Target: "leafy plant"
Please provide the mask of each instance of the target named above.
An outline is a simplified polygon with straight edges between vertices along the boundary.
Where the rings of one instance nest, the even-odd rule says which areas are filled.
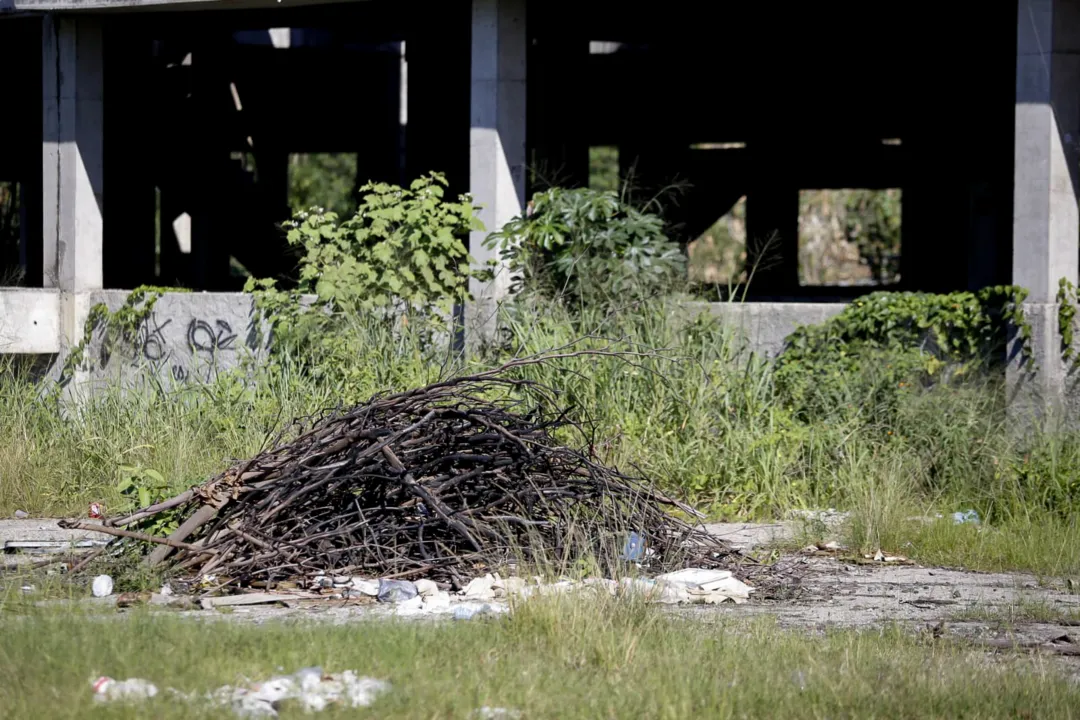
[[[1066,278],[1062,277],[1059,281],[1059,288],[1057,293],[1058,309],[1058,324],[1061,337],[1061,348],[1062,358],[1066,361],[1070,360],[1076,353],[1073,347],[1074,331],[1074,320],[1077,314],[1077,287]]]
[[[469,256],[465,240],[471,230],[483,229],[467,195],[455,202],[444,200],[445,177],[433,172],[412,182],[409,189],[383,183],[369,183],[360,188],[360,205],[355,215],[339,224],[337,214],[317,207],[298,214],[285,225],[289,244],[302,247],[298,292],[317,294],[319,302],[334,309],[350,308],[364,310],[401,303],[422,307],[433,305],[448,311],[453,303],[468,299],[468,280],[479,273],[469,268],[475,261]],[[249,280],[246,290],[274,288],[273,280]]]
[[[1032,364],[1031,331],[1020,309],[1028,291],[1015,286],[995,286],[980,291],[942,294],[878,292],[852,302],[841,313],[821,325],[801,327],[788,337],[786,347],[777,360],[776,379],[780,391],[797,407],[809,403],[823,408],[851,397],[853,378],[874,376],[873,385],[890,396],[917,381],[932,383],[963,375],[974,369],[1001,365],[1011,324],[1017,328],[1026,363]],[[875,391],[871,393],[879,402],[886,400]]]
[[[291,291],[280,290],[273,279],[249,279],[244,290],[254,293],[259,309],[274,334],[270,362],[298,360],[313,377],[339,388],[340,399],[358,401],[373,390],[377,379],[390,377],[407,366],[381,367],[373,357],[386,347],[414,357],[420,367],[439,362],[434,356],[435,339],[448,333],[447,313],[454,303],[469,299],[469,279],[489,279],[490,271],[475,268],[464,241],[471,230],[483,229],[468,195],[453,203],[444,199],[445,177],[433,172],[414,181],[408,190],[393,185],[369,183],[363,187],[360,208],[354,216],[339,224],[337,214],[317,208],[297,215],[287,226],[289,242],[302,248],[298,286]],[[315,294],[314,303],[304,295]],[[362,361],[367,356],[374,364]]]
[[[534,195],[527,213],[507,223],[501,231],[489,235],[484,244],[489,248],[498,248],[509,264],[512,291],[533,290],[549,296],[561,296],[586,302],[637,299],[671,291],[676,281],[685,275],[685,258],[677,244],[666,237],[661,217],[641,211],[619,199],[614,192],[585,189],[552,188]]]
[[[127,503],[119,508],[122,512],[129,512],[138,508],[145,507],[167,500],[175,494],[175,490],[161,473],[151,468],[127,465],[119,465],[118,470],[119,479],[116,486],[117,492]],[[149,520],[139,527],[150,534],[157,535],[168,535],[180,525],[175,513],[164,513]]]

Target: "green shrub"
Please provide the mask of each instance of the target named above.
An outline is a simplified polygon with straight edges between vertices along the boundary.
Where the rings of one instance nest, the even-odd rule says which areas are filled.
[[[685,258],[677,244],[666,237],[662,220],[656,215],[641,211],[621,201],[614,192],[588,189],[567,189],[555,188],[533,195],[530,212],[507,223],[501,231],[491,234],[484,243],[490,248],[498,248],[510,265],[512,291],[533,290],[549,297],[564,297],[573,302],[592,304],[616,300],[624,302],[671,292],[685,273]]]
[[[802,413],[830,414],[835,408],[854,403],[895,407],[898,394],[910,391],[912,385],[925,386],[947,382],[1003,366],[1010,323],[1019,327],[1025,355],[1030,359],[1030,330],[1019,309],[1026,293],[1021,287],[999,286],[980,291],[944,294],[877,292],[850,303],[841,313],[820,325],[801,327],[788,337],[786,347],[777,360],[776,384],[788,404]]]
[[[354,216],[338,224],[338,214],[315,208],[298,214],[286,227],[289,244],[302,247],[298,293],[314,293],[323,309],[369,310],[403,303],[412,308],[438,307],[448,312],[453,303],[468,299],[468,280],[477,273],[470,266],[476,262],[467,252],[468,232],[483,228],[467,195],[452,203],[444,199],[445,178],[435,172],[413,181],[409,189],[383,183],[368,183],[360,189],[360,205]],[[273,279],[251,280],[245,290],[274,289]],[[280,312],[287,308],[280,305],[275,308]]]

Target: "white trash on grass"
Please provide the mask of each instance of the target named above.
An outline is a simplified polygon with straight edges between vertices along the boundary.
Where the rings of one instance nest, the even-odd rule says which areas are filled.
[[[746,603],[754,589],[735,578],[729,570],[709,570],[697,568],[689,568],[658,576],[656,580],[674,591],[665,591],[660,602],[667,602],[672,597],[677,602],[716,604],[730,600],[738,604]]]
[[[470,716],[479,720],[516,720],[522,717],[522,711],[511,708],[483,706],[477,709]]]
[[[112,594],[114,586],[113,579],[108,575],[99,575],[94,578],[92,584],[92,593],[94,597],[102,598],[107,597]]]
[[[227,706],[240,717],[276,717],[283,702],[294,701],[306,712],[319,712],[331,706],[355,708],[370,706],[379,695],[391,689],[388,682],[360,675],[350,670],[335,674],[324,674],[320,667],[303,668],[292,675],[275,677],[248,687],[224,686],[202,697],[170,688],[166,691],[173,697],[189,703],[206,702],[222,707]],[[104,676],[93,683],[96,702],[148,700],[158,694],[158,688],[148,681],[140,679],[116,680]]]
[[[99,702],[144,700],[154,697],[158,694],[158,687],[146,680],[135,678],[123,680],[117,680],[103,675],[92,682],[95,701]]]

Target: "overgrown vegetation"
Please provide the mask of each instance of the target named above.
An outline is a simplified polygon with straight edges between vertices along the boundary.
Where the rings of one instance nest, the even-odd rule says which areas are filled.
[[[348,669],[391,682],[391,690],[364,710],[329,709],[319,717],[475,718],[480,707],[515,709],[525,718],[958,717],[1072,717],[1080,700],[1080,690],[1053,664],[1005,655],[992,662],[960,644],[912,634],[896,627],[867,631],[833,631],[819,637],[781,630],[767,620],[749,624],[687,622],[639,604],[600,599],[587,603],[567,600],[529,601],[505,620],[463,623],[265,623],[257,625],[223,620],[187,621],[161,614],[134,613],[120,622],[71,613],[0,614],[0,711],[7,717],[220,718],[220,709],[181,702],[165,691],[144,705],[98,705],[90,701],[90,680],[100,675],[146,678],[158,685],[201,694],[225,684],[246,683],[316,665],[331,673]],[[301,708],[287,708],[282,717],[303,717]]]
[[[659,217],[629,205],[613,191],[554,188],[534,195],[528,213],[506,224],[501,231],[490,234],[485,244],[490,248],[497,248],[508,263],[512,292],[533,291],[553,300],[562,299],[571,304],[597,304],[635,300],[668,293],[684,275],[685,259],[677,244],[666,237],[663,222]]]
[[[280,292],[267,282],[250,283],[275,333],[272,353],[199,385],[168,387],[150,379],[138,386],[108,389],[67,411],[11,363],[0,386],[0,517],[17,509],[50,514],[83,513],[90,500],[118,506],[142,492],[171,493],[218,473],[232,460],[251,457],[294,417],[365,400],[375,393],[421,386],[452,373],[500,364],[509,358],[564,347],[616,346],[651,350],[632,365],[614,358],[570,358],[558,365],[521,371],[555,388],[592,429],[592,450],[605,462],[649,478],[721,518],[769,518],[795,508],[831,506],[856,510],[856,543],[943,558],[947,543],[973,549],[963,556],[978,567],[1030,566],[1034,553],[1005,552],[906,523],[907,517],[975,508],[990,533],[1001,527],[1033,537],[1048,528],[1044,548],[1069,535],[1080,512],[1080,436],[1066,431],[1017,434],[1006,425],[1000,359],[1010,325],[1024,335],[1020,287],[937,296],[889,293],[866,296],[823,326],[799,330],[775,366],[750,357],[735,330],[716,317],[690,310],[673,291],[680,262],[671,259],[658,219],[600,191],[551,191],[534,199],[533,212],[491,240],[512,255],[525,291],[498,309],[496,336],[463,355],[455,349],[448,307],[468,296],[465,236],[476,225],[471,201],[444,199],[439,176],[428,176],[406,189],[369,185],[357,215],[341,222],[329,212],[310,213],[290,229],[291,241],[304,248],[298,294]],[[1080,568],[1080,543],[1062,544],[1054,563],[1063,572]],[[304,291],[315,294],[314,305],[300,302]]]

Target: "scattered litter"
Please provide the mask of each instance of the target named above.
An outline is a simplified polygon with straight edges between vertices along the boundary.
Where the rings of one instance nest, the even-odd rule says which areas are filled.
[[[977,512],[972,509],[960,512],[954,512],[952,516],[954,524],[969,524],[980,525],[980,518]]]
[[[470,716],[482,720],[516,720],[522,717],[522,711],[510,708],[484,706],[475,710]]]
[[[465,603],[457,605],[454,609],[453,614],[454,620],[470,620],[478,617],[498,615],[508,612],[508,608],[504,606],[500,605],[485,603]]]
[[[158,694],[158,688],[152,683],[146,680],[135,678],[119,681],[103,675],[92,682],[95,701],[101,702],[118,701],[129,701],[144,700],[154,697]]]
[[[495,579],[493,575],[488,574],[484,576],[476,578],[469,582],[463,591],[464,597],[481,600],[488,600],[496,598],[494,590]]]
[[[730,571],[689,568],[659,576],[656,581],[666,586],[662,592],[660,602],[666,602],[717,604],[730,600],[737,604],[746,603],[754,589],[734,577]]]
[[[169,688],[165,691],[172,697],[191,704],[205,702],[219,706],[228,706],[241,717],[276,717],[283,703],[294,700],[306,713],[319,712],[331,706],[355,708],[370,706],[379,695],[391,689],[389,683],[373,678],[359,676],[351,670],[336,674],[324,674],[320,667],[308,667],[287,676],[280,676],[246,687],[224,686],[204,696]],[[158,695],[158,688],[147,680],[137,679],[118,681],[108,677],[100,677],[92,683],[96,701],[126,701],[147,700]]]
[[[433,581],[425,579],[421,579],[414,582],[416,591],[423,597],[434,595],[440,592],[437,584]]]
[[[90,503],[88,511],[88,517],[92,519],[103,519],[105,514],[105,508],[103,504],[95,502],[94,503]]]
[[[368,580],[360,578],[353,578],[350,588],[356,591],[363,595],[376,598],[379,594],[380,582],[377,580]]]
[[[20,588],[23,593],[29,594],[34,592],[36,588],[32,585],[24,585]]]
[[[416,585],[410,581],[392,580],[380,579],[377,597],[379,602],[388,603],[399,603],[411,600],[418,597],[418,593]]]
[[[46,540],[14,540],[4,541],[3,550],[8,552],[51,553],[62,552],[67,550],[100,547],[107,545],[107,541],[85,539],[74,541]]]
[[[824,542],[820,542],[810,545],[802,549],[803,554],[825,556],[835,556],[839,553],[847,549],[839,543],[835,541]]]
[[[25,519],[29,518],[29,514],[25,511],[21,510],[16,510],[14,513],[14,517],[17,519]]]
[[[437,593],[422,596],[423,605],[429,611],[435,611],[448,610],[451,606],[451,599],[449,594],[442,592],[435,592]]]
[[[92,592],[93,596],[98,598],[107,597],[112,594],[114,585],[113,579],[108,575],[99,575],[94,578],[92,582]]]
[[[645,546],[644,545],[644,539],[636,532],[631,532],[628,538],[622,554],[621,559],[634,562],[640,561],[644,555]]]

